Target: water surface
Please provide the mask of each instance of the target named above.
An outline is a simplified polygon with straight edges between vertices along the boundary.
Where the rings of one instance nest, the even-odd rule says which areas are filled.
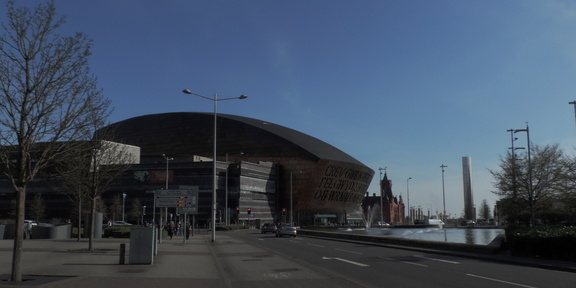
[[[490,228],[488,229],[484,228],[480,229],[476,228],[445,228],[427,227],[425,228],[342,228],[337,231],[340,233],[350,233],[362,235],[367,235],[379,237],[388,237],[419,240],[469,244],[482,245],[487,245],[495,239],[499,235],[504,233],[504,229]]]

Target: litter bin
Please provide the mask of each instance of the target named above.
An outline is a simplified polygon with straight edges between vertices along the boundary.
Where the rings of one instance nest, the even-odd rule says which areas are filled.
[[[154,232],[154,228],[150,227],[145,227],[141,228],[132,228],[130,232],[129,263],[132,264],[153,264],[154,248],[155,241]]]

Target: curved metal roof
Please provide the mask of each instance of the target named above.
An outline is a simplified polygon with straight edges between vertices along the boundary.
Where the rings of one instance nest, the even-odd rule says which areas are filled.
[[[217,125],[217,144],[219,152],[226,153],[242,152],[257,157],[301,157],[313,160],[323,159],[346,162],[366,166],[341,150],[323,141],[311,136],[289,128],[262,120],[227,114],[218,114]],[[186,154],[205,155],[211,157],[212,153],[213,124],[214,114],[202,112],[177,112],[173,113],[152,114],[140,116],[114,123],[108,126],[115,130],[115,134],[121,137],[121,142],[141,147],[143,157],[161,154],[171,155]]]

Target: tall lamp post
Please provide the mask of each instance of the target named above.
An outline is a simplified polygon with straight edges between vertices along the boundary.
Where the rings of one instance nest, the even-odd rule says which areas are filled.
[[[122,220],[124,223],[125,219],[125,202],[126,196],[127,196],[125,192],[121,195],[123,196],[123,200],[122,204],[123,202],[122,211]]]
[[[162,155],[166,161],[166,166],[165,185],[165,189],[168,190],[169,186],[169,161],[171,161],[175,159],[172,157],[168,157],[164,154],[162,154]]]
[[[530,142],[529,131],[529,127],[527,123],[526,124],[526,128],[524,129],[516,129],[515,128],[514,133],[521,132],[526,132],[527,137],[528,169],[528,175],[529,183],[528,192],[529,196],[530,214],[531,212],[530,224],[531,226],[535,225],[535,213],[534,200],[533,189],[532,177],[531,154]]]
[[[410,177],[408,177],[406,183],[407,181],[407,191],[408,207],[408,212],[409,212],[408,216],[409,224],[412,224],[412,217],[410,207],[409,189],[409,180],[413,179]]]
[[[383,211],[383,193],[382,176],[382,172],[383,170],[386,171],[386,167],[384,168],[379,167],[381,168],[378,169],[380,173],[379,183],[380,181],[380,210],[381,222],[384,222]]]
[[[512,170],[512,184],[513,194],[515,198],[517,193],[516,172],[516,165],[515,163],[516,159],[515,150],[524,149],[526,148],[522,147],[514,147],[514,142],[519,139],[515,137],[514,138],[515,129],[508,129],[510,130],[506,130],[506,131],[511,133],[511,147],[508,148],[511,150]]]
[[[443,222],[446,222],[446,211],[445,198],[445,194],[444,177],[444,168],[445,168],[449,167],[443,164],[440,166],[442,170],[442,181],[443,199]]]
[[[166,162],[165,184],[165,189],[168,190],[169,186],[169,161],[171,161],[175,159],[172,157],[168,157],[164,154],[162,154]],[[162,222],[162,211],[163,209],[161,207],[160,222],[160,226]],[[155,208],[154,206],[154,212],[153,221],[155,224]],[[165,213],[167,214],[167,208],[165,208]],[[167,217],[167,215],[165,215],[166,219]]]
[[[573,102],[570,102],[567,104],[574,105],[575,119],[576,121],[576,101],[571,101]]]
[[[216,185],[217,185],[216,174],[216,161],[217,153],[216,149],[217,145],[217,102],[220,101],[238,99],[242,100],[247,98],[246,94],[238,97],[224,98],[218,99],[218,95],[215,93],[213,97],[209,97],[191,92],[189,89],[184,89],[182,92],[186,94],[197,96],[205,99],[213,101],[214,109],[213,147],[213,181],[212,210],[211,214],[212,220],[212,237],[211,241],[215,243],[215,234],[217,202]]]

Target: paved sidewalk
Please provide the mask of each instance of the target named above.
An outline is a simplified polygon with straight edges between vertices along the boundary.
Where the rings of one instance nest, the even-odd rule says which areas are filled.
[[[154,287],[188,287],[192,285],[199,287],[223,287],[219,271],[209,244],[210,239],[206,233],[189,238],[184,244],[182,237],[174,237],[173,240],[165,239],[158,247],[158,255],[155,256],[153,265],[133,265],[129,264],[119,265],[120,257],[120,243],[126,243],[126,263],[129,263],[129,239],[95,239],[95,252],[87,251],[88,245],[87,239],[80,242],[73,240],[26,240],[24,244],[22,266],[25,281],[21,283],[6,282],[11,272],[11,264],[13,240],[0,240],[0,287],[54,287],[58,288],[77,287],[87,288],[116,287],[137,287],[141,288]]]

